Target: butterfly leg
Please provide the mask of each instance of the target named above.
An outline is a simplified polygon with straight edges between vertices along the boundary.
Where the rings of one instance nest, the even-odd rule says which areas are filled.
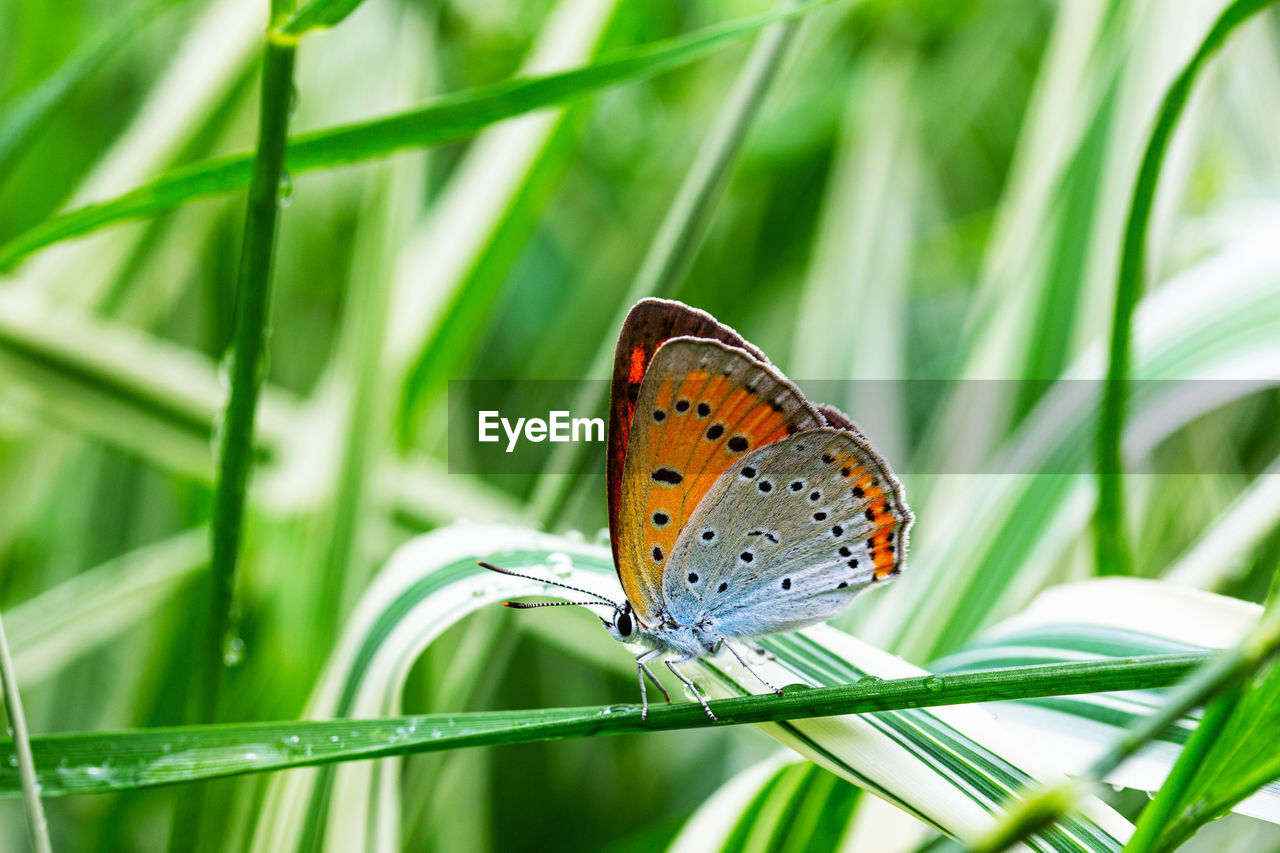
[[[710,708],[703,694],[697,687],[692,680],[676,668],[675,664],[687,662],[693,659],[693,655],[686,655],[676,659],[669,659],[664,662],[668,669],[690,689],[712,721],[717,721],[717,718]]]
[[[783,696],[783,690],[773,685],[756,671],[744,658],[723,636],[720,640],[723,644],[743,666],[750,673],[770,690],[779,696]]]
[[[655,649],[643,653],[637,657],[636,661],[638,669],[637,674],[642,700],[642,720],[647,719],[647,696],[645,679],[646,675],[661,692],[668,703],[670,703],[670,696],[665,688],[648,668],[646,662],[660,655],[662,649]]]

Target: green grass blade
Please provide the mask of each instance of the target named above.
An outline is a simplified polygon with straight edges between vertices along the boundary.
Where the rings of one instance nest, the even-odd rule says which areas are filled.
[[[1097,478],[1080,474],[1031,477],[983,477],[981,489],[966,490],[961,483],[952,493],[936,489],[915,509],[920,517],[932,517],[931,531],[912,538],[913,563],[917,566],[947,566],[947,571],[907,573],[867,617],[859,632],[912,658],[932,659],[968,641],[982,628],[1012,614],[1025,603],[1007,584],[1016,574],[1025,591],[1048,583],[1047,570],[1073,537],[1086,534]],[[1144,379],[1133,402],[1134,423],[1142,421],[1151,441],[1161,440],[1184,426],[1198,409],[1189,406],[1186,417],[1153,422],[1149,414],[1160,404],[1156,388],[1168,380],[1232,376],[1232,364],[1269,362],[1280,355],[1280,300],[1276,299],[1280,253],[1274,250],[1274,220],[1267,219],[1255,229],[1237,229],[1228,244],[1148,294],[1137,316],[1138,335],[1145,341],[1137,371]],[[1085,470],[1095,438],[1093,399],[1081,400],[1069,381],[1048,392],[1038,407],[993,459],[1012,460],[1026,473]],[[1070,377],[1093,376],[1105,358],[1100,346],[1085,351],[1065,374]],[[1243,382],[1234,384],[1243,396],[1256,390]],[[1150,452],[1148,442],[1137,453]]]
[[[32,741],[44,796],[109,792],[223,776],[422,752],[651,731],[760,723],[1101,691],[1147,689],[1175,684],[1206,658],[1202,652],[1007,668],[950,675],[929,675],[814,688],[794,687],[780,697],[768,694],[712,700],[719,723],[710,722],[696,702],[652,706],[643,722],[638,704],[428,715],[366,720],[295,721],[203,725],[116,732],[64,734],[37,738]],[[17,794],[20,789],[17,773],[0,762],[0,796]],[[0,760],[13,753],[13,741],[0,741]]]
[[[363,0],[312,0],[293,13],[281,24],[273,29],[273,38],[282,41],[293,39],[313,30],[330,28],[341,22],[359,6]]]
[[[18,157],[51,116],[77,87],[95,72],[127,36],[146,24],[162,7],[157,0],[150,1],[123,10],[113,18],[112,26],[101,31],[74,51],[58,69],[24,94],[7,102],[0,111],[0,183],[11,173],[12,162]]]
[[[1168,832],[1171,818],[1185,806],[1188,791],[1204,759],[1212,750],[1239,701],[1241,690],[1237,687],[1225,692],[1214,699],[1205,710],[1204,715],[1170,772],[1168,777],[1150,804],[1144,809],[1135,825],[1135,831],[1126,847],[1127,853],[1146,853],[1156,848],[1157,840]]]
[[[406,148],[432,146],[465,138],[490,124],[545,107],[560,105],[599,90],[691,62],[734,39],[773,24],[802,16],[834,0],[808,0],[791,8],[747,17],[664,41],[623,51],[580,69],[528,79],[516,79],[443,98],[421,108],[380,119],[303,134],[290,140],[286,168],[293,174],[381,157]],[[147,216],[193,200],[230,192],[248,184],[253,170],[253,154],[241,154],[200,162],[178,170],[116,198],[53,217],[0,246],[0,269],[5,269],[37,249],[68,238],[84,234],[114,222]]]
[[[1147,231],[1165,153],[1200,71],[1236,28],[1272,4],[1272,0],[1237,0],[1224,10],[1200,45],[1166,93],[1141,162],[1126,225],[1117,280],[1108,361],[1097,440],[1097,471],[1099,478],[1099,494],[1094,524],[1096,568],[1099,574],[1132,574],[1132,550],[1125,531],[1125,511],[1121,441],[1125,423],[1134,314],[1145,283]]]

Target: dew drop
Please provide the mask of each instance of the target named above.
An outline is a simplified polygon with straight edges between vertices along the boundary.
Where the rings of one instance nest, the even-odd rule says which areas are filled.
[[[238,636],[233,636],[226,643],[224,647],[223,660],[224,665],[228,667],[234,667],[239,665],[243,660],[245,645],[243,639]]]
[[[277,202],[280,208],[288,208],[291,204],[294,191],[294,183],[292,175],[287,172],[282,172],[277,192]]]
[[[555,552],[547,556],[547,563],[548,567],[557,577],[566,578],[572,574],[573,564],[569,555],[563,552]]]
[[[925,687],[930,691],[935,692],[942,690],[945,686],[945,681],[943,677],[936,675],[931,675],[926,678],[924,682]]]

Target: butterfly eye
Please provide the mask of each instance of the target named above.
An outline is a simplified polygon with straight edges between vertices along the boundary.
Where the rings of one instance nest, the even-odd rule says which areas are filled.
[[[633,627],[630,615],[624,611],[620,611],[616,617],[615,622],[615,627],[620,635],[624,637],[629,636],[632,632]]]

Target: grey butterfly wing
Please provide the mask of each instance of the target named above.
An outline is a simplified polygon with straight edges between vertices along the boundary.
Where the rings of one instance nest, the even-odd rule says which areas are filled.
[[[739,639],[795,629],[826,620],[845,607],[859,590],[898,574],[904,566],[908,532],[913,519],[895,475],[859,433],[830,427],[801,432],[747,454],[726,471],[698,505],[675,544],[662,584],[669,613],[678,624],[696,624],[709,618],[723,637]]]

